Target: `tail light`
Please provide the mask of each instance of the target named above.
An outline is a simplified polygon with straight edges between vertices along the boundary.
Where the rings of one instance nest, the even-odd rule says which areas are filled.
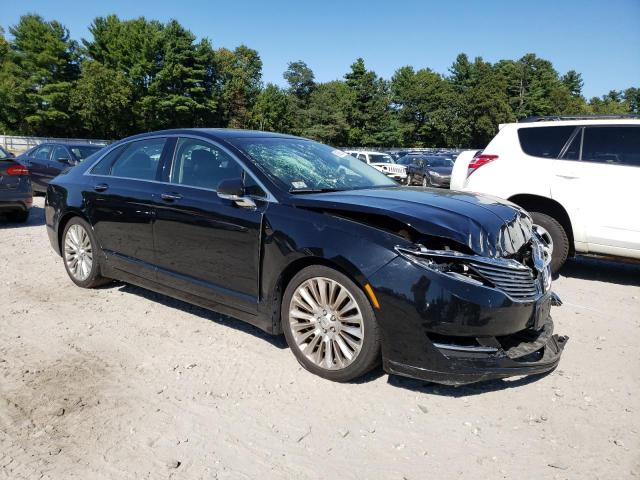
[[[10,176],[18,176],[29,175],[29,171],[28,171],[27,167],[26,167],[22,165],[10,165],[6,170],[6,174]]]
[[[474,172],[479,168],[497,159],[498,159],[498,155],[482,154],[472,159],[468,166],[468,171],[467,176],[471,175]]]

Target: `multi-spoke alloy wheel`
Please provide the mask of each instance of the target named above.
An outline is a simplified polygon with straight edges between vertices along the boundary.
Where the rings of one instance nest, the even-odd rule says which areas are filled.
[[[101,267],[99,259],[101,258],[101,251],[93,235],[90,225],[83,219],[78,217],[73,217],[66,226],[62,238],[61,249],[65,267],[72,281],[77,285],[84,288],[93,288],[107,283],[111,280],[101,275]]]
[[[90,238],[88,233],[80,224],[74,224],[69,227],[66,233],[64,244],[64,258],[68,268],[69,273],[77,280],[81,282],[86,280],[91,273],[93,264],[93,252]]]
[[[303,269],[291,279],[284,294],[282,306],[282,321],[288,344],[299,361],[306,369],[323,377],[337,381],[349,381],[359,377],[373,368],[380,361],[380,341],[378,327],[372,306],[362,290],[350,279],[343,274],[325,266],[313,265]]]
[[[289,310],[291,329],[297,345],[307,358],[320,367],[326,369],[341,369],[352,363],[361,351],[364,329],[362,314],[354,298],[344,286],[337,282],[328,278],[314,277],[301,284],[294,293]]]

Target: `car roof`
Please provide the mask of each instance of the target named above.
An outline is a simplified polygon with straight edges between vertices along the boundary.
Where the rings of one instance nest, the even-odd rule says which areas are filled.
[[[294,138],[308,140],[301,137],[297,137],[293,135],[283,134],[272,132],[238,129],[212,128],[187,128],[183,129],[171,129],[148,132],[132,136],[126,138],[127,140],[139,138],[145,138],[150,136],[165,135],[194,135],[205,136],[215,140],[227,140],[237,138]]]
[[[532,122],[524,122],[501,124],[500,128],[508,125],[517,128],[530,128],[554,126],[573,126],[606,125],[640,125],[640,119],[613,119],[596,118],[592,119],[566,120],[548,120]]]

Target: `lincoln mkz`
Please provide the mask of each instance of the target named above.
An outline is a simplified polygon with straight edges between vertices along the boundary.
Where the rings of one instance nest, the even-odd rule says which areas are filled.
[[[374,168],[341,151],[306,139],[272,133],[217,129],[189,129],[147,133],[118,141],[49,182],[44,215],[52,247],[60,254],[72,282],[88,289],[117,278],[248,322],[272,334],[284,334],[297,360],[309,371],[333,381],[353,381],[381,363],[386,372],[452,385],[489,379],[546,372],[557,366],[567,338],[554,334],[550,307],[561,302],[551,291],[550,248],[536,232],[526,211],[509,202],[470,193],[401,186]]]

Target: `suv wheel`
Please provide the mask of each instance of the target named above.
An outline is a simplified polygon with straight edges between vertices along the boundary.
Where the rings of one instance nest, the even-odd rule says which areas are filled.
[[[363,291],[345,275],[325,266],[315,265],[301,270],[289,283],[284,295],[282,305],[282,322],[286,340],[297,359],[304,368],[315,374],[333,381],[346,382],[357,378],[368,372],[378,364],[380,356],[380,339],[373,309]]]
[[[569,241],[567,233],[559,222],[552,217],[546,214],[538,212],[530,212],[533,220],[534,225],[538,226],[542,237],[550,243],[552,247],[552,254],[551,269],[553,274],[557,273],[566,261],[569,251]]]

